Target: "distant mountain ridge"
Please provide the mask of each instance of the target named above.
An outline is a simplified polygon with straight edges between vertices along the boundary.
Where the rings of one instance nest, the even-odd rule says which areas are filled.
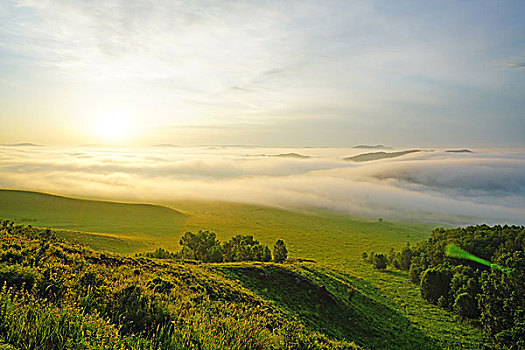
[[[447,150],[444,152],[453,153],[474,153],[474,152],[468,149],[459,149],[457,150]]]
[[[296,153],[281,153],[283,154],[268,155],[268,154],[248,155],[246,156],[251,157],[266,157],[283,158],[287,158],[304,159],[308,159],[312,157],[304,155],[303,155]]]
[[[392,149],[392,147],[390,147],[379,144],[380,145],[358,145],[353,147],[353,148],[358,149]]]
[[[366,153],[355,156],[344,158],[344,160],[348,161],[361,162],[377,160],[391,158],[399,157],[408,154],[418,152],[420,152],[420,150],[405,150],[407,151],[391,152],[378,152]]]
[[[173,144],[166,143],[162,144],[157,144],[152,147],[172,147],[174,148],[181,147],[181,146]]]
[[[36,147],[40,147],[43,145],[40,145],[32,143],[15,143],[13,144],[2,144],[2,146],[15,147],[21,147],[25,146]]]

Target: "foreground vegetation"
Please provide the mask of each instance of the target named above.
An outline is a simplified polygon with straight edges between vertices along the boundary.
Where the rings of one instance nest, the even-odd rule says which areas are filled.
[[[180,240],[186,231],[213,230],[218,240],[227,242],[237,235],[255,237],[260,244],[272,247],[278,238],[285,240],[290,263],[274,265],[280,267],[270,280],[280,281],[283,286],[264,287],[269,281],[258,282],[249,276],[251,267],[258,271],[274,264],[252,262],[193,265],[189,262],[177,262],[165,259],[134,257],[136,261],[147,260],[162,265],[186,266],[188,273],[202,270],[220,276],[245,292],[263,299],[282,313],[300,319],[305,328],[328,335],[330,329],[341,329],[341,324],[351,326],[333,336],[346,341],[354,341],[362,347],[374,349],[478,349],[482,347],[482,335],[480,329],[450,312],[428,303],[421,297],[418,286],[410,283],[408,271],[389,268],[380,272],[364,262],[361,257],[363,250],[387,251],[392,247],[399,251],[409,242],[414,243],[428,238],[436,224],[402,222],[352,217],[344,214],[321,210],[293,211],[236,203],[184,201],[165,203],[182,215],[183,221],[170,230],[148,233],[146,213],[136,212],[138,218],[127,221],[116,215],[99,226],[96,232],[78,232],[97,225],[95,214],[85,226],[76,224],[70,219],[80,215],[61,201],[65,198],[45,195],[34,197],[32,193],[17,191],[16,198],[11,196],[10,200],[16,201],[27,194],[26,206],[11,206],[8,200],[0,201],[0,211],[3,217],[24,219],[20,223],[61,228],[51,230],[57,237],[70,243],[81,243],[86,251],[97,250],[93,255],[118,256],[112,252],[153,254],[156,249],[170,255],[181,250]],[[357,291],[347,308],[329,309],[316,305],[314,296],[308,304],[295,279],[296,273],[309,278],[314,285],[308,289],[312,295],[318,295],[317,287],[323,286],[343,305],[347,305],[349,285]],[[152,228],[169,226],[169,222],[160,220],[152,223]],[[36,200],[42,211],[31,210],[31,206]],[[326,309],[341,317],[337,318],[320,312]],[[231,271],[217,268],[221,266],[231,266]],[[317,263],[296,263],[314,259]],[[131,223],[141,221],[140,225],[132,227]],[[55,225],[54,220],[69,224]],[[7,191],[0,191],[0,200]],[[107,215],[101,211],[94,211],[100,215]],[[114,272],[109,270],[103,273],[109,275]],[[316,270],[315,275],[306,268]],[[116,234],[110,231],[117,226]]]
[[[419,286],[422,297],[429,302],[456,314],[464,319],[468,319],[480,324],[483,329],[485,337],[498,348],[519,349],[525,348],[525,228],[517,226],[493,226],[482,225],[447,230],[439,229],[435,230],[429,239],[414,246],[408,245],[398,252],[393,250],[386,254],[363,253],[363,257],[377,269],[385,269],[388,263],[398,269],[408,271],[411,281]],[[497,268],[492,268],[475,261],[450,257],[445,254],[447,245],[455,244],[478,257],[498,264]]]
[[[218,273],[204,266],[163,261],[159,264],[152,259],[111,256],[90,251],[81,246],[70,245],[56,238],[53,231],[20,226],[4,220],[0,233],[3,244],[0,256],[0,281],[3,285],[0,295],[0,339],[18,348],[62,349],[96,349],[100,348],[165,349],[354,349],[359,347],[344,339],[344,332],[337,337],[307,326],[290,312],[285,312],[227,277],[229,273]],[[290,269],[277,265],[268,264],[259,266],[244,265],[223,267],[224,271],[247,271],[289,276],[290,279],[298,279],[308,287],[304,292],[318,291],[317,284]],[[310,298],[317,300],[321,309],[325,303],[339,303],[325,288],[326,294],[316,294]]]
[[[197,262],[124,256],[94,252],[82,246],[68,243],[57,238],[54,231],[18,225],[4,221],[0,233],[3,244],[0,251],[0,281],[3,285],[0,295],[0,340],[16,348],[63,349],[267,349],[392,349],[439,349],[440,345],[413,325],[403,314],[378,301],[370,292],[374,290],[363,280],[356,276],[311,262],[279,264],[266,262],[246,262],[201,264]]]

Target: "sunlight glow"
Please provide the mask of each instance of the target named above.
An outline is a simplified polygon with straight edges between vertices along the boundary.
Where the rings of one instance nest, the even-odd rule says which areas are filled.
[[[97,127],[96,131],[98,135],[108,140],[113,140],[122,139],[129,136],[132,130],[132,126],[130,118],[126,115],[119,112],[106,112],[100,115],[98,119]]]

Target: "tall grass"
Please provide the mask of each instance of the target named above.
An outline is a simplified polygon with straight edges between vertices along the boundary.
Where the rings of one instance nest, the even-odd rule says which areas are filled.
[[[329,349],[357,349],[355,345],[343,339],[339,340],[305,326],[298,318],[284,312],[237,283],[200,265],[159,261],[143,258],[133,258],[94,252],[61,241],[51,231],[9,224],[0,229],[0,255],[16,249],[21,258],[0,261],[0,327],[0,347],[12,346],[16,349],[128,349],[146,350],[191,349],[213,350],[232,349],[276,350]]]
[[[85,314],[82,309],[68,303],[60,306],[49,303],[45,300],[36,298],[33,294],[23,291],[18,292],[13,288],[8,288],[5,284],[0,292],[0,337],[6,342],[17,348],[24,349],[85,349],[98,348],[115,349],[124,348],[123,343],[115,326],[107,323],[95,314],[91,315]]]

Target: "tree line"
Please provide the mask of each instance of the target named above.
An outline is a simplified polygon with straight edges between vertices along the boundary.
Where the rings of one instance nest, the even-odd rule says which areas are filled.
[[[407,245],[399,251],[392,249],[387,253],[363,253],[363,258],[377,269],[385,269],[389,265],[397,269],[407,271],[411,281],[419,286],[422,297],[428,301],[475,323],[480,324],[488,341],[487,349],[525,349],[525,226],[495,226],[479,225],[462,228],[434,230],[430,238],[414,246]],[[450,257],[445,254],[445,247],[451,243],[476,256],[507,268],[507,273],[472,261]]]
[[[273,261],[279,263],[286,261],[288,252],[284,240],[278,239],[273,247],[273,254],[268,246],[262,244],[251,235],[236,235],[226,242],[222,243],[217,239],[214,232],[200,230],[198,233],[186,232],[180,240],[181,250],[175,253],[159,248],[153,252],[143,254],[148,257],[167,259],[187,259],[213,263],[226,262],[255,261],[268,262]]]

